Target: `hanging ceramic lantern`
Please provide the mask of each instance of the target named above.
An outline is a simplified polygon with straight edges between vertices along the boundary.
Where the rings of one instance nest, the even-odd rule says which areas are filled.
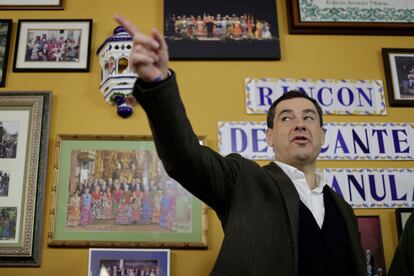
[[[117,106],[117,114],[123,118],[127,118],[132,115],[135,103],[135,99],[132,95],[132,91],[136,78],[138,77],[136,73],[132,71],[129,65],[130,52],[132,47],[132,37],[127,33],[123,27],[118,26],[114,31],[112,36],[108,37],[98,49],[97,54],[99,58],[101,69],[101,77],[100,90],[102,93],[106,102]]]

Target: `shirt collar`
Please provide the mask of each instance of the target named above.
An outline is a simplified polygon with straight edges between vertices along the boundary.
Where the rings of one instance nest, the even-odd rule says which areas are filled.
[[[303,172],[292,166],[279,161],[274,161],[285,173],[294,183],[298,180],[304,180],[304,184],[310,189],[306,181],[305,175]],[[326,180],[325,171],[321,170],[317,170],[316,175],[317,187],[311,191],[317,193],[322,193],[323,189],[326,184]]]

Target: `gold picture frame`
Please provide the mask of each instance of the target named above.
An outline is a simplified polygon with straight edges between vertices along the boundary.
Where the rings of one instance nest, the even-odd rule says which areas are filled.
[[[57,156],[54,165],[54,182],[52,186],[52,199],[49,215],[48,246],[77,247],[144,247],[207,248],[207,226],[206,205],[193,196],[167,175],[156,153],[154,142],[150,136],[59,135],[55,147]]]

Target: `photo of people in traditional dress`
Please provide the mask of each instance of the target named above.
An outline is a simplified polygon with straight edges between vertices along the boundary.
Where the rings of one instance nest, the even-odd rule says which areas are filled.
[[[16,228],[17,208],[15,207],[0,207],[0,241],[15,239],[16,233]]]
[[[266,0],[255,2],[244,0],[238,1],[234,0],[224,1],[215,0],[194,2],[189,0],[165,0],[164,5],[164,34],[169,48],[170,58],[177,59],[280,59],[280,49],[276,6],[274,1]]]
[[[192,232],[192,195],[167,175],[155,151],[146,150],[140,151],[77,150],[72,150],[71,155],[71,163],[67,207],[66,231],[85,231],[135,231],[166,232],[170,231],[183,233]]]
[[[4,171],[0,170],[0,197],[3,197],[8,196],[9,186],[10,177],[10,173],[8,171]]]
[[[0,158],[16,158],[17,149],[17,145],[19,129],[19,123],[16,121],[0,121]]]
[[[270,30],[270,24],[266,21],[249,14],[235,15],[237,14],[225,15],[218,14],[212,15],[205,13],[201,15],[192,15],[186,16],[185,14],[179,15],[172,14],[167,20],[166,31],[167,37],[174,40],[185,39],[207,40],[214,41],[230,39],[235,40],[261,40],[274,38]]]
[[[379,216],[361,216],[357,217],[359,233],[360,233],[361,241],[365,252],[365,256],[368,276],[381,276],[385,275],[385,263],[381,232],[380,220]]]
[[[25,61],[36,62],[79,62],[79,47],[82,31],[79,29],[29,29],[27,35],[27,43],[25,53]]]
[[[401,99],[414,99],[414,55],[409,56],[395,56],[395,62],[397,70],[398,81]]]
[[[128,276],[156,276],[160,275],[159,272],[159,266],[157,260],[127,260],[122,259],[118,260],[101,260],[100,265],[100,273],[93,276],[100,276],[102,275],[115,276],[123,275]]]

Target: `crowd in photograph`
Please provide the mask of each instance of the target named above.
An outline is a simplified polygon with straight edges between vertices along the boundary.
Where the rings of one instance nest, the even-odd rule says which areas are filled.
[[[79,38],[76,39],[72,37],[64,39],[61,35],[58,39],[56,34],[53,32],[48,32],[40,35],[36,35],[34,39],[29,38],[27,41],[25,61],[61,62],[65,61],[74,62],[79,60]]]
[[[69,195],[67,215],[67,226],[71,227],[92,225],[99,223],[115,225],[156,225],[172,231],[188,231],[191,226],[191,195],[176,182],[171,179],[161,183],[151,180],[146,183],[139,178],[125,179],[127,178],[115,179],[110,178],[106,180],[91,177],[84,183],[79,183],[75,192]]]
[[[10,174],[9,174],[6,172],[0,171],[0,196],[8,196],[9,186]]]
[[[171,15],[167,20],[166,32],[169,39],[192,39],[207,40],[236,39],[257,39],[261,40],[268,39],[272,39],[272,34],[270,30],[270,24],[265,20],[254,19],[254,16],[246,15],[237,16],[234,14],[230,16],[218,14],[214,15],[202,14],[204,15],[179,15],[181,16]]]

